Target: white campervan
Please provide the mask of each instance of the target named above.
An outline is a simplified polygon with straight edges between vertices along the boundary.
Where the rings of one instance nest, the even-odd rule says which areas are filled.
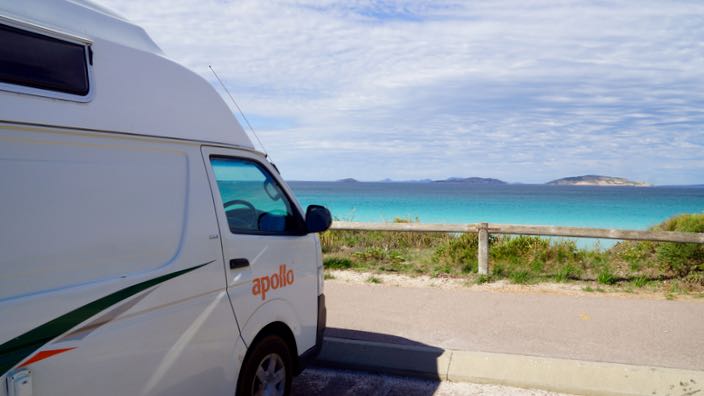
[[[100,6],[77,0],[0,0],[0,395],[180,395],[287,394],[293,377],[320,348],[325,322],[321,252],[317,234],[330,226],[330,213],[321,206],[309,206],[305,214],[274,166],[254,147],[221,97],[205,80],[166,57],[143,30]]]

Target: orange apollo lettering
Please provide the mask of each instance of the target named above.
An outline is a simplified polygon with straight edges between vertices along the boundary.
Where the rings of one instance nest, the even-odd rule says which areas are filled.
[[[251,292],[255,297],[260,295],[262,300],[265,300],[267,294],[270,290],[274,290],[288,286],[294,283],[294,271],[287,268],[285,264],[281,264],[279,267],[278,272],[253,279],[252,284],[252,288]]]

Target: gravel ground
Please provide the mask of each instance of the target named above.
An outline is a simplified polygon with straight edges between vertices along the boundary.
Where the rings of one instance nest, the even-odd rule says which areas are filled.
[[[616,286],[598,285],[594,282],[584,281],[572,281],[564,283],[543,282],[535,284],[514,284],[507,280],[499,280],[482,284],[476,284],[465,279],[448,277],[432,277],[424,275],[414,276],[399,274],[364,272],[340,270],[326,270],[332,281],[353,284],[370,284],[369,277],[377,278],[379,282],[378,286],[389,286],[422,288],[457,289],[528,294],[544,294],[578,296],[595,296],[618,297],[633,299],[647,299],[664,300],[668,298],[665,292],[646,289],[633,290],[629,292],[620,289]],[[700,300],[701,298],[694,294],[677,294],[677,300]],[[606,293],[587,292],[583,289],[588,286],[593,288],[597,287]]]
[[[440,396],[469,395],[478,395],[487,396],[491,395],[520,396],[556,396],[564,395],[540,390],[523,389],[496,385],[444,382],[406,377],[383,375],[355,371],[308,368],[299,376],[294,378],[291,396],[362,395],[384,395],[423,396],[436,395]]]

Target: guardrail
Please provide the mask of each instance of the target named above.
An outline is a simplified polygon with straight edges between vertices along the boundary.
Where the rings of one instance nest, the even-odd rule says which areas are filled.
[[[554,226],[500,224],[481,223],[471,224],[433,224],[411,223],[371,223],[335,221],[330,229],[337,230],[380,231],[415,232],[474,233],[478,233],[479,244],[478,251],[478,274],[488,274],[488,246],[489,234],[535,235],[568,237],[650,241],[659,242],[696,243],[704,244],[704,233],[695,233],[664,231],[647,231]]]

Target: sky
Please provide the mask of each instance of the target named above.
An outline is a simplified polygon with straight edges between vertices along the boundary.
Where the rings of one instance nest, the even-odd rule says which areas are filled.
[[[704,1],[527,1],[353,1],[97,0],[146,29],[166,54],[217,84],[207,65],[213,65],[240,105],[286,180],[333,180],[350,177],[370,181],[391,178],[396,180],[476,176],[497,178],[511,182],[542,183],[556,178],[588,174],[618,176],[656,184],[704,184]]]

